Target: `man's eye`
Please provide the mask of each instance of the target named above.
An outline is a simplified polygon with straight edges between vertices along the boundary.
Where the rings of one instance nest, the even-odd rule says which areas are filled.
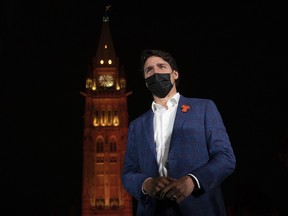
[[[147,69],[145,72],[146,74],[152,71],[150,70],[152,69]]]

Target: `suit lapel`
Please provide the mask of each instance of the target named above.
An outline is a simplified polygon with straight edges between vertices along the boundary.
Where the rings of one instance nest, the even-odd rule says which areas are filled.
[[[184,99],[181,95],[180,97],[176,113],[173,129],[172,134],[170,145],[170,150],[171,148],[176,141],[177,143],[177,136],[179,136],[179,131],[187,118],[187,113],[183,112],[181,107],[183,104],[187,104],[185,102],[185,97]]]
[[[149,142],[148,143],[151,150],[152,151],[155,158],[156,159],[157,159],[155,142],[154,141],[154,133],[153,120],[154,114],[152,110],[151,109],[148,115],[143,121],[143,126],[144,130],[145,138],[147,142],[143,142],[145,143]]]

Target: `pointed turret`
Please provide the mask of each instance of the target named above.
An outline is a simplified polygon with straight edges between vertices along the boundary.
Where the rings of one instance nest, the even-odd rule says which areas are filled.
[[[109,22],[109,18],[107,15],[107,13],[111,5],[107,6],[106,5],[105,14],[103,20],[102,27],[97,50],[96,55],[93,61],[93,66],[96,67],[118,67],[118,59],[115,51],[111,34]]]

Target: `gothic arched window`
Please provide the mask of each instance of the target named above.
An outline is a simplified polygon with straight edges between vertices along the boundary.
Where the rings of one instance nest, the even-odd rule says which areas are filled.
[[[117,150],[116,143],[116,139],[114,138],[112,138],[109,140],[110,152],[116,152]]]
[[[96,151],[97,153],[104,152],[104,139],[102,137],[98,137],[100,138],[97,138],[96,143]]]

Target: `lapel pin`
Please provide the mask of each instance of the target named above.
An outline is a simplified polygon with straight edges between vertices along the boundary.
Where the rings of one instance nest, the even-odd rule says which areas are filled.
[[[188,105],[182,105],[181,107],[181,111],[185,113],[190,109],[190,106]]]

